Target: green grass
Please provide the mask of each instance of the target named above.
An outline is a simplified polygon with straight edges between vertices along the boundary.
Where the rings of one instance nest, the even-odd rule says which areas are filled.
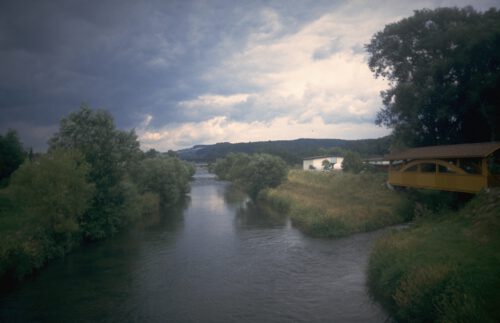
[[[307,234],[320,237],[339,237],[354,233],[373,230],[390,225],[403,222],[413,215],[409,202],[403,194],[390,191],[385,187],[386,175],[381,173],[349,174],[338,172],[315,172],[291,170],[288,175],[288,180],[275,189],[270,189],[263,192],[260,198],[276,209],[289,213],[293,224]]]
[[[397,321],[426,322],[500,322],[500,243],[500,190],[494,190],[489,193],[481,193],[458,212],[442,211],[436,214],[429,213],[418,219],[410,229],[394,232],[384,237],[377,242],[370,257],[368,273],[368,281],[370,292],[374,298],[383,304]]]

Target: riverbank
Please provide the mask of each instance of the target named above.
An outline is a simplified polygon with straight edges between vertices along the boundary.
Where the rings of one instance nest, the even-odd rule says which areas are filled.
[[[145,158],[139,164],[141,173],[135,182],[124,180],[119,183],[119,188],[124,190],[120,200],[106,201],[98,211],[117,214],[112,223],[101,213],[92,213],[92,198],[96,199],[98,195],[92,190],[93,184],[82,180],[78,182],[75,174],[71,173],[67,163],[62,162],[67,153],[62,155],[46,154],[33,161],[28,160],[12,175],[10,185],[0,190],[0,289],[9,288],[46,265],[51,260],[65,255],[77,247],[86,243],[111,237],[131,223],[150,218],[156,218],[165,210],[173,207],[182,201],[189,188],[188,183],[194,172],[192,165],[170,157],[160,158]],[[109,226],[110,230],[94,239],[88,239],[88,228],[99,228]]]
[[[50,222],[44,216],[26,209],[15,203],[9,198],[8,190],[4,189],[0,191],[0,290],[13,286],[40,269],[53,259],[62,257],[84,242],[81,236],[74,229],[71,236],[65,232],[55,231]],[[137,213],[130,217],[122,226],[143,218],[157,217],[160,209],[159,199],[152,194],[145,194],[138,197],[132,211]]]
[[[459,211],[422,212],[421,217],[417,218],[411,228],[389,234],[377,242],[370,256],[368,274],[368,283],[371,294],[378,301],[399,321],[426,322],[500,322],[500,255],[500,189],[480,193]]]
[[[348,235],[353,233],[370,231],[407,221],[413,214],[412,205],[403,194],[385,188],[386,174],[378,173],[353,174],[338,172],[316,172],[297,170],[291,170],[288,175],[288,180],[276,188],[262,191],[258,198],[277,210],[288,213],[294,226],[307,234],[318,237],[338,237]]]

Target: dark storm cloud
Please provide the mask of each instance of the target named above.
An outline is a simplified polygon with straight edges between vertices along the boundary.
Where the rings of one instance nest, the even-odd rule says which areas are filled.
[[[53,124],[70,111],[76,109],[81,102],[87,102],[93,106],[101,106],[111,110],[121,125],[128,126],[145,110],[165,108],[164,115],[169,116],[168,104],[188,95],[189,89],[178,86],[177,79],[194,74],[195,64],[182,68],[185,62],[193,60],[189,45],[185,38],[189,31],[184,2],[162,4],[161,8],[118,2],[45,2],[41,1],[21,2],[2,3],[0,10],[0,60],[2,75],[0,80],[2,124],[21,122],[37,124]],[[161,101],[161,107],[154,101],[160,93],[165,100]]]
[[[225,92],[218,84],[207,84],[197,79],[203,70],[226,51],[244,44],[247,29],[256,27],[260,23],[249,18],[248,13],[261,5],[257,1],[242,2],[237,6],[225,1],[91,1],[62,1],[2,1],[0,6],[0,106],[2,115],[0,130],[19,123],[46,126],[53,125],[84,101],[93,107],[104,107],[112,112],[119,126],[126,127],[135,126],[145,113],[155,115],[154,121],[158,124],[186,117],[177,110],[177,103],[208,91]],[[280,9],[288,13],[290,31],[299,26],[296,22],[315,14],[310,11],[295,10],[300,5],[300,1],[293,6],[293,2],[279,3]],[[219,45],[222,39],[232,40],[225,49]]]

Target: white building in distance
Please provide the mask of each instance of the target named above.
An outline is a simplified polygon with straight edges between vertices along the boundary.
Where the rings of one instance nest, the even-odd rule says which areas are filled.
[[[324,170],[324,166],[323,164],[324,160],[327,160],[330,164],[334,164],[332,165],[334,166],[327,170],[335,169],[333,170],[340,170],[342,169],[342,165],[343,157],[325,156],[316,156],[314,157],[308,157],[303,159],[303,170]]]

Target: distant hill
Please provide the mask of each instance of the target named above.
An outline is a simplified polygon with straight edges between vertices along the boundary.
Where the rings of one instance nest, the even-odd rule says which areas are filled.
[[[307,139],[285,140],[242,143],[236,143],[232,144],[227,142],[210,145],[197,145],[190,148],[177,151],[179,157],[186,160],[200,162],[211,162],[224,157],[229,153],[266,153],[278,155],[290,164],[296,164],[301,163],[304,157],[323,155],[333,155],[342,156],[347,151],[356,151],[365,157],[374,156],[380,156],[388,153],[391,140],[392,139],[388,136],[376,139],[349,140],[335,139]]]

